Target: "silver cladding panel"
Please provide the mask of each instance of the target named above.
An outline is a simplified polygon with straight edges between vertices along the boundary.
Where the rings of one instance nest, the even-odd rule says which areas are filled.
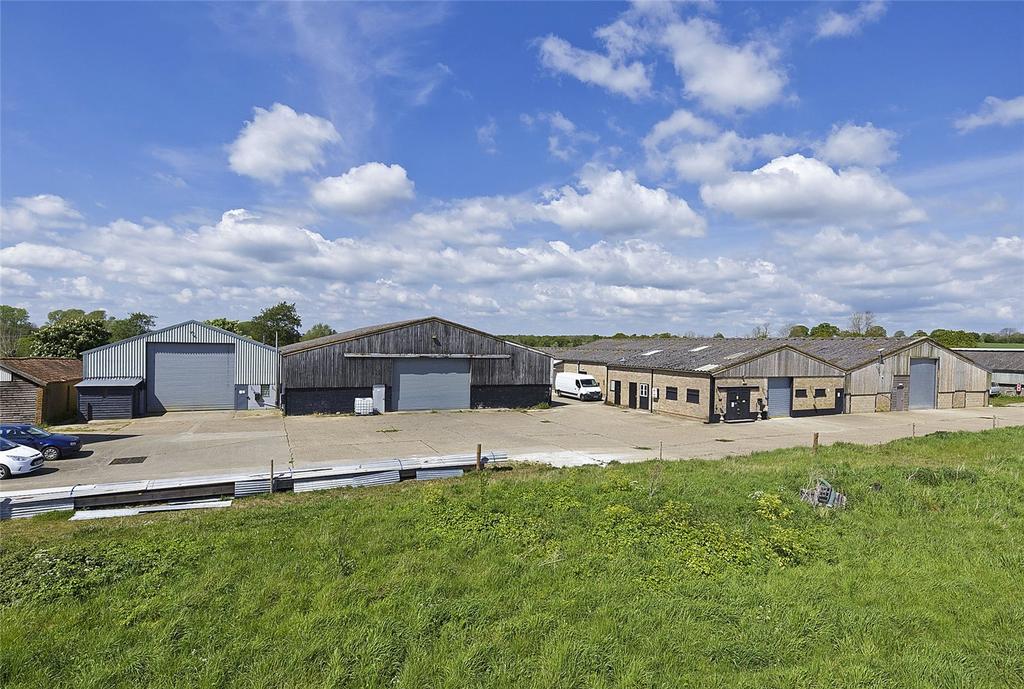
[[[271,481],[268,477],[267,479],[260,479],[236,481],[234,487],[234,497],[243,497],[253,495],[271,493]]]
[[[271,385],[277,382],[278,353],[272,346],[264,345],[234,334],[193,321],[189,321],[87,352],[83,354],[83,378],[114,377],[146,377],[146,343],[151,342],[182,343],[222,343],[235,345],[235,385]]]
[[[451,469],[426,469],[416,470],[415,480],[426,480],[443,479],[461,477],[465,474],[463,468],[453,468]]]

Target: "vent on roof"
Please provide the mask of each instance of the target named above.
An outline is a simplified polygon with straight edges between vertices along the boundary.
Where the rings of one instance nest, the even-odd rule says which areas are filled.
[[[640,354],[640,356],[650,356],[661,352],[664,350],[658,349],[656,349]]]
[[[708,348],[710,346],[708,345],[702,345],[693,348],[688,351],[693,352],[698,352]]]
[[[723,359],[733,359],[742,356],[743,356],[748,353],[744,351],[745,352],[738,352],[724,356]]]
[[[699,371],[710,371],[715,369],[719,367],[719,364],[708,364],[699,367],[694,370]]]

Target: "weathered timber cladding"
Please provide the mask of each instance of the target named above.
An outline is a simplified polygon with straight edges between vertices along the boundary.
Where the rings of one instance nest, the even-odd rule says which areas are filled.
[[[939,408],[954,408],[954,393],[964,392],[964,403],[966,407],[986,406],[989,374],[987,370],[964,357],[929,341],[923,341],[886,357],[880,362],[872,362],[848,373],[846,392],[849,399],[847,405],[850,412],[875,411],[889,411],[891,407],[891,393],[895,376],[910,376],[910,358],[929,358],[937,360],[937,376],[936,403]]]
[[[508,385],[498,386],[484,385],[471,387],[471,408],[526,408],[550,401],[551,390],[549,385]]]
[[[40,387],[29,381],[24,380],[17,376],[11,376],[11,380],[0,382],[0,421],[18,423],[41,423],[41,410],[37,409],[37,396],[42,391]]]
[[[47,422],[53,422],[63,420],[75,416],[77,409],[77,393],[72,382],[54,382],[47,385],[44,393],[42,419]]]
[[[375,384],[392,384],[393,360],[388,358],[345,357],[345,353],[396,355],[504,355],[508,358],[490,359],[470,359],[471,385],[550,385],[551,358],[547,355],[441,321],[429,320],[311,349],[285,353],[282,357],[283,379],[286,388],[337,388],[370,387]]]
[[[716,369],[714,374],[731,378],[754,377],[807,377],[842,376],[844,372],[837,367],[791,349],[781,349],[761,356],[733,367]]]

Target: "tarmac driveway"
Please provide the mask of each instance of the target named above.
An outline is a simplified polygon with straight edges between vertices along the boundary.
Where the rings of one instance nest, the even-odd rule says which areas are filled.
[[[373,417],[329,416],[284,417],[274,412],[182,412],[121,422],[99,422],[66,428],[84,439],[81,456],[49,463],[43,472],[3,482],[3,491],[132,480],[266,471],[272,459],[278,469],[293,461],[295,467],[355,463],[369,460],[474,452],[478,442],[487,450],[507,450],[512,459],[545,462],[561,466],[650,459],[711,458],[809,444],[815,431],[824,445],[839,441],[872,444],[939,430],[983,430],[994,426],[1024,425],[1024,406],[1014,407],[845,415],[713,425],[634,410],[570,401],[545,410],[490,410],[392,413]],[[141,457],[142,462],[110,464],[113,460]]]

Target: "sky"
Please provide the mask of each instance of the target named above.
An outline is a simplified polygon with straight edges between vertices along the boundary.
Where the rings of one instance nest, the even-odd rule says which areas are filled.
[[[774,333],[793,323],[847,323],[852,312],[870,310],[889,331],[947,327],[992,332],[1024,322],[1024,84],[1024,3],[891,3],[873,0],[857,3],[126,3],[2,3],[0,15],[0,302],[27,308],[37,324],[56,308],[153,313],[161,326],[192,318],[246,318],[279,301],[295,302],[305,327],[323,321],[339,330],[433,314],[501,334],[653,332],[742,335],[766,323]]]

